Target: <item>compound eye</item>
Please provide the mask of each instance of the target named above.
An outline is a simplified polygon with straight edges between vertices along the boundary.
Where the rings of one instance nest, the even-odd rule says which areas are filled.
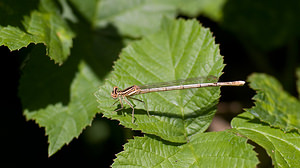
[[[118,92],[118,87],[116,85],[113,89],[113,91],[111,93],[112,98],[116,99],[118,97],[117,90]]]

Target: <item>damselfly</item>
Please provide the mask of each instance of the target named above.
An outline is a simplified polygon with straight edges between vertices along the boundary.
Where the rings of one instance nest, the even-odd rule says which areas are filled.
[[[123,90],[118,90],[120,89],[116,86],[114,87],[112,92],[111,93],[112,98],[114,99],[118,99],[113,105],[119,101],[122,107],[114,111],[118,111],[122,109],[123,109],[123,104],[122,100],[124,100],[132,109],[132,123],[134,123],[134,108],[132,104],[127,99],[131,99],[139,101],[143,103],[144,104],[147,111],[148,116],[150,116],[147,108],[145,102],[136,98],[133,98],[132,96],[140,94],[155,92],[169,91],[174,90],[178,90],[195,88],[208,87],[232,86],[243,86],[245,83],[245,81],[239,81],[223,82],[201,83],[196,83],[199,79],[203,79],[203,77],[198,77],[196,78],[192,78],[184,80],[179,80],[170,82],[166,82],[148,85],[139,86],[135,85],[129,87]]]

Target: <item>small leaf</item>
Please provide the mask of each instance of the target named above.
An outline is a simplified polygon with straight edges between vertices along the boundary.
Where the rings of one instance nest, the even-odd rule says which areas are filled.
[[[65,106],[60,103],[53,105],[48,105],[46,108],[35,111],[30,111],[26,109],[24,113],[27,119],[35,120],[41,127],[45,127],[46,131],[46,135],[48,135],[49,147],[49,156],[53,155],[56,152],[65,144],[68,144],[74,137],[78,137],[79,135],[86,126],[91,124],[92,120],[94,116],[97,112],[97,104],[93,97],[93,89],[90,88],[96,88],[100,83],[96,77],[85,63],[81,63],[79,68],[79,72],[76,76],[72,84],[71,89],[71,99],[69,104]]]
[[[204,167],[202,168],[213,167],[254,167],[258,164],[258,160],[252,146],[246,143],[246,139],[227,132],[212,132],[210,133],[198,134],[192,137],[192,139],[186,144],[179,144],[167,142],[153,136],[137,137],[133,140],[130,140],[124,147],[124,151],[118,154],[112,167],[189,167]]]
[[[181,0],[180,6],[179,4],[178,7],[182,13],[187,15],[190,17],[196,17],[200,14],[203,14],[208,17],[216,21],[220,20],[222,18],[223,12],[223,7],[227,0],[213,0],[215,1],[207,0]]]
[[[42,0],[40,6],[41,9],[43,9],[43,5],[49,7],[48,11],[33,11],[30,16],[24,17],[23,24],[27,32],[22,31],[20,28],[16,27],[9,26],[5,27],[0,27],[0,45],[5,45],[11,50],[17,50],[27,46],[31,43],[37,44],[38,43],[43,43],[46,47],[46,54],[57,63],[62,64],[67,58],[70,53],[70,49],[72,46],[72,40],[75,36],[74,34],[63,19],[58,13],[53,11],[59,9],[53,3],[52,1],[46,0]]]
[[[280,129],[272,128],[266,124],[262,123],[250,113],[246,112],[233,119],[231,123],[233,128],[235,128],[241,135],[245,136],[250,139],[264,148],[271,157],[275,167],[300,167],[300,136],[296,131],[288,132],[284,132]]]
[[[114,70],[104,85],[95,94],[99,103],[99,108],[103,113],[105,117],[119,120],[122,125],[137,130],[141,130],[146,133],[154,134],[170,141],[177,142],[185,142],[194,134],[205,131],[209,125],[215,113],[220,91],[219,88],[205,88],[166,92],[144,94],[135,97],[142,100],[147,104],[149,112],[152,116],[148,117],[145,107],[142,103],[137,102],[135,109],[135,123],[131,123],[131,115],[132,109],[124,102],[125,108],[118,112],[114,112],[119,107],[111,105],[115,102],[110,96],[113,87],[117,86],[124,89],[135,84],[138,85],[156,82],[171,81],[178,79],[185,79],[193,77],[212,75],[218,77],[222,74],[222,70],[224,66],[222,58],[211,34],[208,29],[202,28],[196,20],[184,20],[172,21],[166,19],[162,26],[161,31],[140,41],[132,43],[122,51],[120,58],[115,64]]]
[[[300,104],[296,98],[285,92],[279,82],[274,78],[265,74],[254,74],[249,77],[250,87],[257,91],[257,93],[254,97],[255,103],[255,107],[246,110],[263,121],[268,123],[272,126],[279,127],[285,131],[289,131],[293,129],[300,131],[300,112],[299,114]]]
[[[18,28],[19,27],[14,27],[10,26],[2,27],[0,25],[0,45],[4,45],[8,47],[11,50],[17,50],[25,46],[27,46],[31,43],[38,41],[36,38],[38,38],[37,37],[30,34],[26,33]]]

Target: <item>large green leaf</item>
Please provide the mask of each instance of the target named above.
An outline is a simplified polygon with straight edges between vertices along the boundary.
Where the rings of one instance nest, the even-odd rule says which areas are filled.
[[[85,18],[91,22],[94,27],[102,28],[108,25],[112,25],[115,26],[119,33],[124,36],[128,36],[136,38],[155,32],[158,30],[161,24],[163,17],[169,17],[174,18],[179,12],[187,15],[191,17],[196,16],[203,13],[207,16],[216,20],[221,19],[221,10],[225,0],[210,1],[208,0],[163,0],[165,1],[157,0],[129,0],[125,1],[121,0],[95,0],[91,1],[71,0],[70,2],[78,9]]]
[[[293,129],[300,131],[300,112],[299,114],[300,104],[296,98],[285,92],[279,82],[274,78],[265,74],[254,74],[249,77],[250,87],[257,91],[257,93],[254,97],[255,103],[255,107],[246,110],[254,115],[263,121],[268,123],[272,126],[279,127],[285,131],[289,131]]]
[[[29,111],[27,108],[24,113],[27,119],[35,120],[41,127],[45,127],[46,131],[46,135],[48,135],[49,146],[49,150],[48,152],[50,156],[59,150],[64,144],[68,144],[74,137],[78,137],[79,135],[86,126],[91,124],[93,118],[97,111],[97,104],[92,94],[94,90],[90,88],[97,88],[100,83],[97,78],[86,64],[82,62],[79,67],[79,73],[77,73],[75,78],[72,83],[71,88],[71,94],[70,101],[68,105],[63,105],[60,102],[53,105],[51,104],[44,108],[39,110],[33,111]]]
[[[254,167],[258,164],[258,160],[252,146],[246,143],[247,139],[225,132],[212,132],[210,133],[198,134],[192,137],[190,141],[185,144],[177,144],[164,141],[154,136],[136,137],[124,146],[124,151],[118,154],[112,167],[189,167],[201,167],[205,168],[210,167],[240,167],[247,168]]]
[[[256,117],[247,112],[240,115],[232,120],[232,127],[236,129],[241,135],[245,136],[263,147],[271,157],[275,167],[288,167],[292,168],[300,166],[300,135],[295,131],[289,132],[285,132],[279,129],[273,128],[263,123]]]
[[[72,46],[72,39],[74,38],[74,34],[68,26],[66,22],[58,12],[58,8],[52,1],[48,0],[42,0],[39,6],[39,10],[32,11],[30,16],[24,17],[23,26],[25,27],[25,31],[21,30],[22,28],[10,26],[0,27],[0,45],[5,45],[11,50],[18,50],[29,45],[31,43],[37,44],[38,43],[43,43],[46,47],[46,54],[57,63],[62,64],[67,58],[70,53],[70,49]]]
[[[166,92],[152,93],[137,96],[135,97],[145,101],[148,106],[151,116],[147,117],[147,113],[142,103],[137,102],[135,110],[135,123],[131,123],[131,113],[132,109],[124,102],[125,108],[119,112],[114,112],[119,107],[111,105],[115,102],[110,96],[113,87],[117,86],[124,89],[135,84],[138,85],[156,82],[169,81],[194,77],[213,75],[217,77],[221,76],[224,65],[217,45],[214,43],[214,39],[208,29],[203,28],[196,20],[184,20],[172,21],[166,19],[162,26],[161,31],[142,40],[131,44],[122,51],[120,58],[115,64],[113,73],[103,86],[95,94],[99,103],[99,108],[106,117],[119,120],[121,124],[136,130],[141,130],[146,133],[156,134],[164,139],[175,142],[185,142],[194,134],[205,131],[209,125],[215,113],[220,91],[219,88],[205,88]]]
[[[125,36],[135,37],[139,37],[146,34],[154,32],[160,27],[161,19],[165,16],[175,17],[175,7],[170,5],[166,5],[158,3],[152,3],[151,1],[139,0],[129,0],[125,1],[119,0],[106,0],[92,1],[90,4],[85,1],[75,0],[70,0],[91,23],[95,27],[102,28],[108,25],[112,25],[116,27],[120,33]]]

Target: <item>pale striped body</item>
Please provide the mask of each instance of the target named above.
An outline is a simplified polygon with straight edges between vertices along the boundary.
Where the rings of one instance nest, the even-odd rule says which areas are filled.
[[[162,87],[152,88],[140,89],[140,91],[136,91],[135,94],[141,94],[153,92],[169,91],[174,90],[179,90],[195,88],[208,87],[225,86],[240,86],[244,85],[245,82],[243,81],[235,81],[231,82],[224,82],[208,83],[192,84],[186,85],[170,86]]]
[[[122,100],[123,100],[128,104],[129,104],[132,109],[132,124],[134,121],[134,108],[127,100],[127,98],[131,98],[132,99],[137,100],[144,103],[145,106],[145,104],[143,101],[132,97],[131,96],[153,92],[158,92],[175,90],[190,89],[195,88],[208,87],[227,86],[242,86],[246,83],[243,81],[234,81],[230,82],[223,82],[207,83],[189,84],[185,85],[167,86],[162,87],[144,88],[142,90],[140,86],[134,85],[123,90],[118,90],[120,89],[116,86],[114,87],[112,93],[111,91],[111,96],[115,99],[117,99],[118,98],[121,104],[121,108],[116,110],[117,111],[123,109],[123,105]],[[147,111],[148,115],[149,115],[148,109]],[[114,105],[116,103],[115,101]]]

